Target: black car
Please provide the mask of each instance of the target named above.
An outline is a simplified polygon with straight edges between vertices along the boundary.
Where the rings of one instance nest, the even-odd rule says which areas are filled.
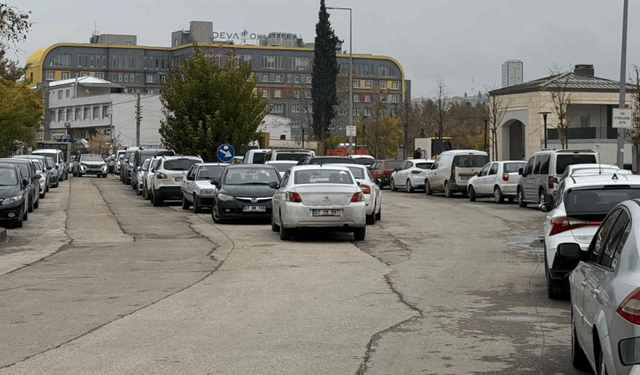
[[[107,164],[101,155],[95,154],[82,154],[75,164],[74,162],[72,173],[74,177],[81,177],[86,174],[97,175],[95,176],[99,177],[107,178]]]
[[[268,185],[273,182],[279,183],[279,173],[272,165],[258,164],[238,164],[227,166],[221,177],[211,181],[217,187],[212,210],[212,218],[215,223],[222,223],[228,220],[237,219],[270,219],[272,210],[272,198],[276,190]]]
[[[1,158],[0,163],[5,163],[17,165],[21,174],[21,178],[26,178],[29,182],[29,186],[28,184],[29,191],[28,212],[32,212],[39,207],[40,184],[39,180],[41,175],[36,172],[35,165],[28,159],[11,158]]]
[[[29,180],[25,178],[21,178],[21,174],[18,166],[13,164],[4,163],[0,163],[0,222],[4,225],[8,224],[19,228],[23,227],[23,222],[28,220],[28,215],[29,209],[28,205],[29,199]]]

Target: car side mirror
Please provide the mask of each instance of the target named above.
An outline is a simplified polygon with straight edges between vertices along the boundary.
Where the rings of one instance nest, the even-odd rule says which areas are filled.
[[[28,186],[30,183],[29,179],[25,178],[23,178],[22,182],[23,188]]]
[[[584,258],[589,252],[583,252],[580,247],[577,243],[563,243],[558,245],[557,250],[558,254],[564,258],[571,259],[579,260]]]
[[[190,176],[186,176],[186,180],[192,181],[195,180],[194,176],[192,175]]]
[[[35,179],[39,179],[42,178],[42,175],[38,173],[37,172],[34,176]]]
[[[273,189],[278,189],[279,187],[279,183],[277,182],[270,182],[268,186]]]
[[[221,185],[220,179],[216,178],[212,179],[211,180],[211,184],[217,187],[218,188],[220,188],[220,183]]]

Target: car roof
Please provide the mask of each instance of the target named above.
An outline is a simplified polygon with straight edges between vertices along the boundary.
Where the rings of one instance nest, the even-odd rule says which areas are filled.
[[[307,170],[327,169],[342,170],[349,171],[348,167],[343,164],[337,163],[332,164],[320,164],[300,165],[292,166],[290,170],[292,171]],[[348,164],[351,166],[361,166],[366,168],[367,167],[362,165],[356,164]]]
[[[631,185],[640,187],[640,175],[627,174],[623,174],[612,172],[603,172],[605,173],[597,174],[583,175],[569,176],[563,181],[566,189],[572,189],[580,187],[597,187],[615,185]]]

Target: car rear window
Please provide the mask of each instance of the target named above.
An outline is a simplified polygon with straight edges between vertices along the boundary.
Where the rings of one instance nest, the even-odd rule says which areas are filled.
[[[341,158],[325,158],[319,157],[321,158],[314,158],[310,159],[309,164],[356,164],[356,163],[355,159],[349,157]]]
[[[489,157],[486,155],[458,155],[454,156],[453,163],[454,166],[464,168],[471,168],[475,167],[477,168],[482,167],[489,162]]]
[[[264,164],[266,155],[266,152],[257,153],[257,152],[253,154],[252,163],[255,164]]]
[[[359,157],[361,158],[354,158],[357,164],[366,165],[370,165],[374,163],[375,159],[371,158],[363,157]]]
[[[353,167],[347,166],[347,167],[351,172],[355,179],[365,179],[365,173],[363,168],[361,167]]]
[[[508,173],[517,173],[522,167],[522,169],[526,168],[527,163],[525,162],[521,162],[523,163],[504,163],[504,171]]]
[[[302,159],[307,156],[308,156],[308,154],[298,153],[277,153],[276,155],[276,159],[274,160],[285,160],[298,161]]]
[[[164,166],[163,166],[165,170],[178,171],[185,171],[189,170],[192,165],[202,161],[191,159],[178,159],[174,160],[167,160],[164,162]]]
[[[415,167],[422,169],[430,169],[433,163],[431,162],[427,162],[429,163],[416,163]]]
[[[394,169],[400,166],[403,162],[401,161],[386,161],[385,164],[384,169],[391,170],[389,169]]]
[[[568,217],[577,216],[600,214],[604,218],[614,206],[621,202],[626,200],[640,198],[640,189],[626,187],[624,188],[584,189],[576,190],[572,190],[567,193],[564,201],[566,213]]]
[[[567,166],[575,164],[596,163],[596,158],[595,154],[572,154],[568,155],[557,155],[556,164],[556,174],[562,175]]]
[[[307,170],[297,171],[295,174],[295,184],[318,184],[322,183],[339,184],[354,184],[353,180],[348,172],[339,170],[321,169],[316,170]]]

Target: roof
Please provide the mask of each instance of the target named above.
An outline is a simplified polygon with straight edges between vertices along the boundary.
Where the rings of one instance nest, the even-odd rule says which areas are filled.
[[[632,185],[636,186],[640,185],[640,175],[636,175],[624,173],[610,172],[604,172],[600,174],[598,173],[587,175],[579,175],[568,177],[565,181],[566,190],[585,187],[598,187],[608,185],[608,186],[617,184],[624,185]]]
[[[619,92],[621,84],[617,81],[571,72],[566,72],[519,84],[494,90],[489,92],[490,95],[502,95],[542,91],[560,91],[583,92]],[[634,89],[634,85],[626,84],[626,90],[630,90]]]
[[[81,77],[70,79],[49,82],[49,87],[54,87],[59,86],[70,85],[76,83],[88,87],[121,87],[121,86],[105,80],[98,78],[90,76]]]

